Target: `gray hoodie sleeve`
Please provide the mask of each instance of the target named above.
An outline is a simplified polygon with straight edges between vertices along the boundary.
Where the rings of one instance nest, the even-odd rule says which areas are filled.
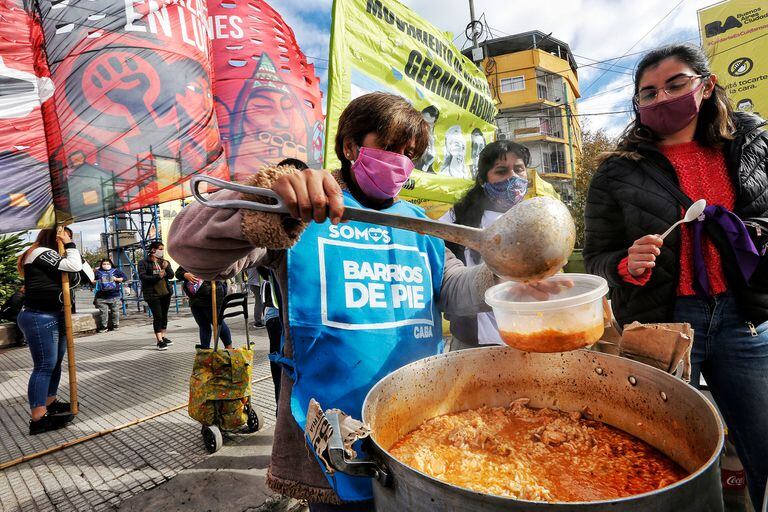
[[[471,267],[467,267],[446,247],[443,277],[439,303],[441,310],[448,315],[461,316],[470,316],[492,309],[485,302],[484,297],[485,291],[496,283],[496,278],[486,265],[482,264]]]
[[[172,224],[168,238],[168,249],[174,260],[190,272],[204,280],[218,280],[231,278],[246,268],[257,265],[270,267],[278,252],[262,248],[254,247],[245,237],[242,232],[242,215],[240,210],[230,209],[208,208],[195,201],[182,209]],[[240,194],[236,192],[223,191],[217,193],[217,199],[240,199]]]

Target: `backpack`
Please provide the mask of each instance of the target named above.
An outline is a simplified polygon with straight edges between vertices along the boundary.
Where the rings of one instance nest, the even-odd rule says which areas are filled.
[[[108,271],[100,270],[97,278],[96,285],[95,289],[96,293],[101,292],[107,292],[114,291],[118,290],[118,284],[114,280],[115,268]]]

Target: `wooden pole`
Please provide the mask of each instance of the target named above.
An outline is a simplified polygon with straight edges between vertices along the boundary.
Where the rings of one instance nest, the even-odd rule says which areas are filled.
[[[4,470],[8,468],[67,448],[87,441],[93,439],[107,435],[116,431],[121,430],[178,410],[187,406],[189,404],[183,404],[159,412],[143,418],[137,419],[127,423],[98,432],[93,433],[53,447],[0,464],[0,471]]]
[[[216,281],[211,281],[212,293],[212,322],[213,326],[214,346],[214,350],[218,349],[217,348],[218,340],[218,317],[217,313]]]
[[[77,382],[75,354],[72,315],[72,308],[69,275],[67,272],[62,272],[62,294],[64,310],[64,320],[67,344],[68,369],[71,411],[75,416],[78,412],[78,405]],[[65,253],[64,244],[58,239],[58,246],[60,254],[64,257]],[[60,232],[64,227],[59,227]]]

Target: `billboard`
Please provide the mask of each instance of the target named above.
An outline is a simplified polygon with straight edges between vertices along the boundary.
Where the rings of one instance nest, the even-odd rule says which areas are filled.
[[[246,2],[223,2],[219,0],[208,0],[210,30],[213,43],[214,78],[213,87],[217,118],[233,179],[241,180],[266,165],[274,164],[286,158],[296,158],[315,168],[321,168],[324,127],[320,82],[313,65],[308,63],[297,42],[292,30],[275,10],[262,0],[253,0]]]
[[[53,115],[46,123],[51,179],[58,220],[83,220],[180,198],[189,193],[182,184],[193,174],[203,172],[227,179],[229,175],[217,125],[213,102],[207,8],[204,1],[174,2],[107,0],[96,2],[85,0],[41,0],[35,3],[44,31],[44,47],[54,86]]]
[[[728,0],[700,10],[698,14],[702,45],[710,60],[712,72],[718,76],[718,81],[726,90],[733,103],[736,110],[754,113],[764,118],[768,117],[768,3],[764,0]]]
[[[428,149],[416,164],[418,169],[400,196],[406,199],[422,203],[426,201],[443,203],[443,210],[458,199],[469,186],[477,165],[477,157],[484,146],[496,138],[493,123],[496,113],[487,81],[483,73],[452,44],[452,35],[441,31],[395,0],[334,0],[333,11],[326,134],[329,142],[334,140],[340,115],[351,99],[376,90],[404,96],[421,112],[431,127],[432,135]],[[332,169],[339,165],[332,141],[325,148],[325,168]],[[432,204],[426,205],[431,216],[439,216],[440,211],[431,211]]]

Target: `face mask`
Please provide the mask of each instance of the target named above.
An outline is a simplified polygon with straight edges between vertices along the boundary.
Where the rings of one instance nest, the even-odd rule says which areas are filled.
[[[155,254],[156,257],[162,259],[164,256],[164,250],[156,250],[154,254]]]
[[[495,183],[485,183],[483,186],[484,192],[490,201],[493,209],[500,212],[505,212],[522,201],[527,191],[528,183],[526,179],[517,176],[513,176],[503,181]]]
[[[639,106],[639,114],[641,123],[649,128],[655,133],[660,136],[667,136],[675,133],[684,128],[694,120],[698,114],[700,106],[697,102],[695,95],[704,86],[703,81],[698,87],[682,96],[645,106]]]
[[[360,147],[358,157],[351,165],[351,170],[358,185],[363,193],[370,198],[381,200],[391,199],[397,196],[414,169],[414,164],[407,156],[389,151],[366,147]]]
[[[113,267],[109,264],[103,264],[101,268],[104,270],[109,270]]]

